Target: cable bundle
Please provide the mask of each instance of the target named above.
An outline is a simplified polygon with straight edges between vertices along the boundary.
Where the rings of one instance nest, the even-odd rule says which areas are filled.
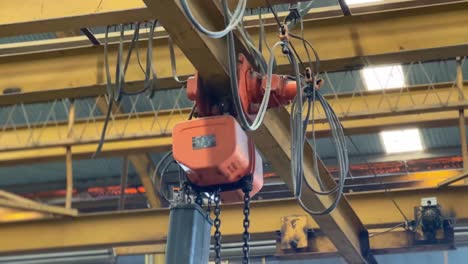
[[[106,75],[106,97],[108,105],[105,120],[100,139],[96,152],[93,154],[93,158],[97,156],[102,149],[109,121],[114,103],[119,103],[121,100],[123,95],[135,95],[147,92],[150,99],[153,98],[156,90],[156,86],[157,76],[152,61],[152,47],[154,32],[157,22],[156,20],[152,22],[150,29],[146,58],[146,69],[143,69],[140,58],[138,43],[139,37],[140,23],[136,23],[134,32],[124,64],[123,54],[124,46],[124,35],[125,29],[124,25],[120,25],[120,35],[118,49],[116,69],[115,80],[115,84],[112,85],[108,55],[108,38],[110,26],[106,26],[104,46],[104,60]],[[130,60],[132,53],[135,48],[136,50],[136,54],[139,65],[145,76],[144,84],[141,90],[131,92],[129,91],[125,91],[125,76]]]
[[[246,0],[240,0],[233,14],[229,11],[227,1],[223,0],[223,9],[226,27],[220,31],[210,31],[203,27],[194,17],[187,4],[187,0],[181,0],[182,9],[195,28],[206,35],[215,38],[221,38],[227,36],[230,82],[232,96],[238,119],[242,127],[248,131],[253,131],[259,128],[265,116],[271,92],[271,79],[275,62],[274,49],[281,45],[284,54],[286,54],[294,70],[294,74],[292,78],[296,80],[297,94],[293,102],[291,114],[291,171],[293,178],[294,194],[298,199],[305,210],[311,214],[320,215],[330,213],[338,204],[343,194],[345,180],[349,172],[349,163],[344,134],[341,124],[333,110],[324,97],[317,92],[316,85],[312,85],[312,92],[303,97],[303,86],[298,61],[303,64],[294,47],[289,41],[282,41],[275,43],[270,51],[270,57],[267,65],[261,53],[253,43],[250,37],[242,26],[242,21],[245,10]],[[314,152],[314,161],[315,175],[320,186],[319,190],[313,187],[303,173],[304,145],[306,141],[306,127],[311,120],[314,129],[315,118],[314,103],[319,102],[323,109],[331,129],[332,139],[335,144],[340,171],[339,182],[335,187],[329,190],[324,190],[318,170],[318,156]],[[234,43],[234,36],[233,31],[237,27],[243,40],[254,57],[261,73],[267,75],[267,86],[257,115],[251,123],[246,116],[240,100],[237,79],[237,60]],[[335,194],[335,199],[329,207],[321,211],[314,211],[305,206],[302,200],[302,185],[304,181],[316,195],[328,195]],[[302,40],[309,60],[310,68],[312,64],[309,51],[310,47],[316,58],[315,72],[319,71],[319,60],[318,55],[313,46],[302,37],[290,34],[294,38]],[[303,16],[311,7],[311,2],[300,7],[299,15]],[[303,106],[307,99],[307,111],[305,121],[303,117]],[[270,7],[280,28],[281,26],[277,15],[270,4]],[[315,132],[313,132],[312,141],[315,146]],[[293,25],[295,21],[285,21]],[[301,29],[303,28],[301,19]]]
[[[238,3],[234,12],[230,17],[231,19],[226,22],[226,28],[220,31],[211,31],[207,29],[198,22],[191,11],[188,5],[187,0],[180,0],[181,5],[183,10],[185,14],[192,24],[197,30],[210,37],[215,38],[221,38],[227,36],[243,19],[244,14],[246,9],[247,0],[240,0]],[[225,15],[226,19],[228,17],[226,13]],[[223,4],[224,6],[224,1]]]
[[[331,212],[337,205],[343,194],[344,187],[346,178],[349,173],[349,164],[348,153],[345,140],[345,137],[341,123],[331,107],[324,97],[318,92],[314,91],[313,94],[312,99],[308,99],[308,112],[309,114],[312,102],[318,101],[323,109],[329,124],[332,135],[332,142],[334,143],[339,167],[339,182],[334,188],[324,191],[323,184],[320,179],[320,174],[318,170],[318,157],[315,151],[314,154],[314,165],[316,178],[320,186],[320,190],[317,190],[311,185],[305,176],[304,180],[310,189],[315,193],[319,195],[326,195],[335,194],[335,200],[329,207],[322,211],[318,212],[314,212],[305,208],[309,213],[322,215]],[[314,113],[312,113],[312,126],[313,132],[312,141],[315,148],[315,131],[314,126],[315,122]],[[304,123],[308,125],[309,121],[306,119]]]

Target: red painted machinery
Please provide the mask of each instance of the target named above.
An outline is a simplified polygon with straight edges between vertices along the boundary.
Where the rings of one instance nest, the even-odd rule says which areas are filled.
[[[247,178],[251,197],[263,187],[263,167],[262,160],[252,141],[233,116],[235,112],[226,105],[218,98],[204,91],[200,76],[197,74],[188,80],[187,94],[189,99],[196,102],[196,111],[199,118],[177,124],[173,131],[173,152],[174,158],[186,172],[189,180],[192,185],[202,188],[220,187],[222,191],[221,197],[224,202],[242,201],[244,193],[243,186]],[[250,119],[254,118],[266,89],[266,77],[256,72],[244,56],[240,54],[238,62],[238,75],[239,93],[244,111]],[[296,82],[280,75],[272,75],[270,100],[268,104],[268,108],[289,104],[296,94]]]
[[[218,186],[237,183],[245,176],[250,175],[252,178],[251,196],[255,195],[261,188],[263,184],[263,167],[262,160],[253,143],[237,122],[234,117],[227,115],[221,115],[219,116],[207,117],[184,122],[177,124],[173,131],[173,152],[174,158],[187,173],[188,178],[192,184],[202,187]],[[233,190],[221,193],[223,201],[230,202],[242,200],[243,194],[242,190]]]

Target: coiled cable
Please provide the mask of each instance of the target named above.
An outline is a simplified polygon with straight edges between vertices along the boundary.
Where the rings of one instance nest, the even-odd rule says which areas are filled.
[[[305,120],[302,119],[303,99],[302,94],[302,89],[294,101],[292,108],[291,119],[292,142],[291,151],[291,167],[293,178],[294,193],[303,209],[309,213],[315,215],[322,215],[327,214],[336,208],[343,194],[345,180],[349,172],[349,164],[344,134],[340,123],[336,115],[331,107],[323,96],[316,91],[315,86],[312,92],[312,97],[308,98],[308,104],[306,118]],[[310,116],[314,124],[315,118],[313,110],[315,106],[311,104],[316,101],[319,102],[324,110],[327,119],[330,125],[333,140],[335,144],[340,170],[339,182],[335,187],[329,190],[318,190],[312,186],[303,171],[303,152],[304,144],[309,144],[306,140],[306,129]],[[302,183],[305,182],[312,191],[318,195],[327,195],[334,194],[335,198],[330,206],[320,211],[316,211],[311,209],[305,205],[302,195]],[[299,79],[299,67],[293,53],[289,51],[287,55],[290,61],[293,66],[296,79]],[[319,183],[319,177],[318,164],[317,160],[314,160],[315,173]]]
[[[264,96],[260,105],[258,113],[252,123],[247,118],[242,105],[239,95],[237,75],[237,60],[234,43],[234,36],[232,31],[227,35],[228,51],[229,71],[231,76],[230,80],[230,84],[232,96],[236,112],[240,123],[244,130],[250,131],[254,131],[258,129],[262,123],[267,109],[271,92],[271,83],[274,61],[274,56],[273,52],[275,48],[282,44],[282,42],[278,42],[272,47],[272,51],[267,68],[267,82],[265,90]],[[227,20],[227,1],[223,0],[223,8],[225,13],[225,17]]]

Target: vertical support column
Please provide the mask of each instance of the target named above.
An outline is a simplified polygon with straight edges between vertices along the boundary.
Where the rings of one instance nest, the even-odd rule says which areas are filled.
[[[72,150],[70,145],[69,144],[66,148],[66,199],[65,206],[67,209],[71,209],[72,207],[73,183],[73,179],[72,156]],[[71,141],[73,137],[73,127],[75,119],[75,103],[73,99],[70,102],[69,112],[68,117],[68,128],[67,139]]]
[[[460,135],[461,149],[463,160],[463,169],[466,173],[468,169],[468,149],[466,135],[466,124],[465,119],[464,108],[459,109],[459,127]],[[457,57],[457,73],[456,78],[457,88],[459,91],[459,100],[461,101],[465,99],[464,92],[463,94],[464,84],[462,66],[463,58]],[[465,184],[468,184],[468,179],[465,178]]]
[[[122,168],[120,186],[120,195],[119,199],[118,210],[123,210],[125,206],[125,190],[127,185],[128,179],[128,170],[129,160],[127,155],[126,154],[123,158],[122,163]]]

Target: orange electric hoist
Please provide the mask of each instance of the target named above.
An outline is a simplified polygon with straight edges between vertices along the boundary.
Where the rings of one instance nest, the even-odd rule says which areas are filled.
[[[235,113],[220,100],[205,92],[202,86],[201,77],[197,74],[188,80],[187,89],[188,98],[196,103],[197,119],[187,121],[177,124],[173,130],[173,156],[186,173],[191,185],[200,191],[207,191],[220,190],[221,198],[224,202],[232,202],[241,201],[246,189],[250,191],[250,196],[254,195],[263,187],[263,168],[262,159],[249,135],[244,131],[234,117]],[[250,119],[254,118],[266,89],[266,77],[257,73],[243,55],[239,55],[237,70],[238,74],[239,94],[244,112]],[[271,91],[268,108],[289,104],[296,94],[296,82],[280,75],[272,75]]]

